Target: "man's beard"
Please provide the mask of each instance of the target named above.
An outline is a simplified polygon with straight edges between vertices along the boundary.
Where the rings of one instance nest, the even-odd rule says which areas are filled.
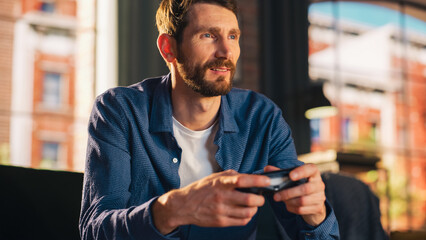
[[[177,67],[180,74],[186,85],[190,87],[194,91],[206,97],[211,97],[216,96],[225,95],[231,91],[232,87],[233,79],[235,72],[235,66],[230,60],[220,59],[213,60],[209,61],[202,65],[191,62],[180,50],[178,56],[178,62]],[[230,70],[230,78],[228,83],[223,75],[212,81],[208,81],[205,79],[205,75],[208,70],[214,68],[225,67]]]

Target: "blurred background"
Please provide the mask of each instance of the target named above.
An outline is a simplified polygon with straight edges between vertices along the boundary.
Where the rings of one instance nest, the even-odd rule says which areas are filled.
[[[235,81],[235,87],[247,88],[263,93],[275,101],[283,110],[284,117],[292,128],[297,150],[301,161],[317,163],[322,171],[338,172],[353,175],[368,185],[380,200],[381,222],[387,232],[416,230],[426,232],[426,0],[345,1],[287,0],[282,1],[264,0],[240,0],[241,53]],[[149,77],[167,74],[167,69],[156,47],[157,32],[154,19],[159,0],[0,0],[0,165],[83,173],[87,135],[87,124],[94,98],[108,88],[132,84]]]

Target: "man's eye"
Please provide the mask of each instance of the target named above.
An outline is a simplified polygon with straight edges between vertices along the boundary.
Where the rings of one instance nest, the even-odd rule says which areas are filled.
[[[203,33],[203,37],[210,38],[213,36],[209,33],[205,33],[204,35]]]
[[[237,39],[237,36],[235,35],[230,35],[229,38],[232,39]]]

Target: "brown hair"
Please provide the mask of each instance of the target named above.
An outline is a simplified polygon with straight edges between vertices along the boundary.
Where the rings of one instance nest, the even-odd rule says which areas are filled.
[[[186,19],[187,14],[190,8],[193,4],[200,3],[204,3],[215,4],[226,8],[230,10],[237,16],[237,5],[236,0],[162,0],[156,14],[156,23],[158,30],[160,34],[166,33],[175,38],[178,43],[180,43],[182,39],[182,33],[184,29],[188,23],[188,19]]]

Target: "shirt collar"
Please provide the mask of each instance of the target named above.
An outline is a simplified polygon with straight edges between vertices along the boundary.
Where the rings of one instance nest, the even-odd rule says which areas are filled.
[[[171,74],[163,76],[160,83],[155,87],[153,95],[153,99],[149,126],[150,132],[173,132],[172,123],[172,114],[171,91],[171,77],[170,79]]]
[[[234,118],[228,102],[228,94],[221,97],[220,118],[220,129],[223,129],[223,132],[239,132],[239,129],[237,124]]]
[[[171,73],[162,77],[160,84],[157,85],[154,90],[150,121],[150,132],[173,132],[172,117],[171,87]],[[219,122],[220,126],[219,131],[228,132],[238,132],[239,130],[238,126],[234,118],[229,105],[227,95],[221,97],[221,106],[219,112]]]

